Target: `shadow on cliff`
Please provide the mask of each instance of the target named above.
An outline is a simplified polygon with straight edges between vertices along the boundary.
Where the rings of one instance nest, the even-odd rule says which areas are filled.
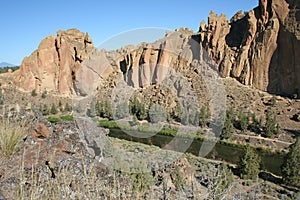
[[[272,57],[269,68],[269,83],[267,89],[268,93],[284,96],[291,98],[300,98],[300,58],[298,54],[300,50],[300,42],[294,34],[284,29],[282,23],[278,34],[277,43],[277,48]]]
[[[240,47],[245,45],[245,41],[244,36],[245,36],[248,29],[249,29],[247,19],[246,17],[242,17],[242,18],[237,20],[233,22],[231,22],[231,26],[230,31],[226,36],[225,38],[226,42],[227,45],[232,48],[233,47],[240,48]]]

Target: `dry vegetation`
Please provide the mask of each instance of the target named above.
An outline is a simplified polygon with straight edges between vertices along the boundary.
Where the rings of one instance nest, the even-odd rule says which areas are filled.
[[[11,156],[18,151],[21,147],[23,140],[24,136],[27,134],[26,131],[25,124],[26,124],[24,120],[21,121],[13,118],[8,118],[6,119],[4,118],[0,120],[0,156],[9,157]]]

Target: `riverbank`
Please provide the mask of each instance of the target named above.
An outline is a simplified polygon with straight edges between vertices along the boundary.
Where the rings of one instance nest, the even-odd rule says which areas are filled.
[[[182,134],[181,136],[179,132],[178,134],[178,127],[176,130],[175,126],[172,128],[168,128],[164,127],[156,134],[161,135],[175,137],[186,137],[203,142],[204,140],[207,141],[216,142],[214,138],[213,140],[207,137],[199,130],[195,133],[191,133],[190,136],[187,134]],[[118,123],[114,121],[100,120],[98,124],[101,127],[111,129],[120,129],[126,131],[137,131],[147,133],[153,133],[153,130],[150,129],[149,126],[144,125],[140,125],[136,127],[132,126],[128,126],[121,124]],[[222,140],[216,137],[217,141],[217,143],[233,147],[241,148],[245,148],[246,145],[250,145],[251,147],[255,149],[259,152],[270,153],[285,155],[285,151],[279,151],[277,150],[273,151],[269,148],[261,147],[262,146],[257,147],[250,144],[243,144],[232,141],[226,140]]]
[[[204,157],[209,159],[222,161],[233,164],[237,164],[239,162],[239,158],[243,155],[244,151],[246,145],[233,143],[227,141],[221,140],[211,140],[207,138],[199,133],[190,134],[190,137],[187,137],[188,134],[180,135],[176,129],[170,129],[164,128],[154,135],[151,131],[148,126],[140,126],[140,128],[135,128],[128,126],[121,125],[121,128],[118,123],[110,121],[100,121],[98,126],[104,127],[110,129],[110,133],[109,136],[112,137],[130,141],[142,143],[150,145],[154,145],[164,149],[166,148],[177,151],[180,145],[186,143],[185,139],[193,139],[189,145],[184,151],[198,156],[204,141],[207,145],[207,143],[212,142],[213,147],[209,153]],[[260,156],[262,161],[261,169],[270,172],[279,176],[281,175],[281,167],[285,153],[279,151],[273,152],[269,149],[265,149],[260,147],[256,147],[252,146]],[[140,133],[148,133],[152,137],[133,137]],[[135,134],[130,135],[125,132],[131,131],[135,133]],[[172,144],[178,145],[173,147],[170,145],[172,140]]]

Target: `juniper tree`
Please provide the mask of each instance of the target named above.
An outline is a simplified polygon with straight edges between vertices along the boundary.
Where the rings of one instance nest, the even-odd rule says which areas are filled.
[[[239,125],[242,132],[245,133],[245,132],[248,128],[249,124],[249,119],[248,114],[247,116],[244,112],[240,111],[239,114]]]
[[[37,93],[35,89],[33,89],[31,93],[31,97],[32,95],[33,97],[37,96]]]
[[[230,108],[230,109],[226,111],[226,117],[224,123],[224,127],[223,127],[221,135],[221,139],[228,139],[230,135],[234,130],[234,113],[232,108]]]
[[[253,148],[248,145],[245,148],[245,150],[244,155],[240,158],[240,162],[238,164],[238,168],[240,173],[240,177],[244,179],[255,179],[257,178],[260,171],[260,165],[261,161],[260,158]]]
[[[44,90],[41,97],[44,99],[46,98],[47,92],[48,91]]]
[[[139,120],[143,120],[147,118],[147,111],[144,104],[140,103],[135,97],[129,104],[129,109],[131,114],[136,116]]]
[[[44,104],[41,111],[43,115],[48,115],[49,113],[48,106],[45,104]]]
[[[58,111],[54,103],[53,102],[51,108],[50,113],[53,114],[57,114],[58,112]]]
[[[68,103],[67,101],[64,108],[65,113],[66,112],[71,112],[72,110],[72,108]]]
[[[300,187],[300,168],[299,170],[300,162],[300,137],[298,137],[295,143],[290,146],[288,154],[285,156],[283,165],[282,166],[282,174],[283,182],[286,184],[293,185],[297,187]]]
[[[264,131],[265,131],[265,135],[268,137],[272,137],[273,135],[278,133],[279,131],[279,126],[276,120],[276,116],[271,113],[270,109],[268,109],[266,113],[266,119]]]

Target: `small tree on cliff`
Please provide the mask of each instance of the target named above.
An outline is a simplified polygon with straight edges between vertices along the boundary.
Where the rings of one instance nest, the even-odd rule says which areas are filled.
[[[282,166],[282,172],[283,182],[286,184],[293,185],[297,187],[300,187],[300,168],[299,170],[300,162],[300,138],[298,137],[295,143],[290,146],[289,149],[289,153],[285,156],[283,165]]]

